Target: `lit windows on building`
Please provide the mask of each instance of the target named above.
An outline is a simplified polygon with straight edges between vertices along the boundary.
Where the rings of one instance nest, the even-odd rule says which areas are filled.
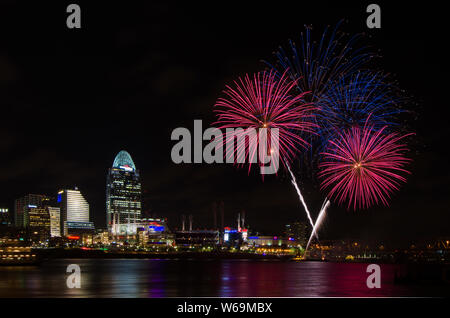
[[[69,189],[58,191],[58,200],[60,204],[60,220],[62,235],[67,236],[73,234],[78,234],[93,230],[94,228],[93,223],[89,221],[89,204],[78,189],[71,190]]]
[[[50,228],[50,218],[49,213],[46,207],[34,207],[29,209],[29,227],[34,228],[44,228],[49,230]]]
[[[59,237],[61,236],[60,225],[60,208],[58,207],[48,207],[49,214],[50,218],[50,236],[53,237]]]
[[[0,226],[10,226],[11,224],[11,219],[10,215],[9,210],[8,208],[0,208]]]
[[[258,247],[265,247],[269,246],[276,247],[295,247],[297,243],[296,242],[294,238],[289,238],[274,236],[249,236],[247,241],[249,246]]]
[[[14,223],[16,227],[23,228],[28,228],[30,221],[29,216],[30,209],[44,207],[48,204],[50,200],[47,196],[43,195],[29,194],[16,200],[15,200]]]
[[[308,239],[309,234],[308,233],[308,227],[307,223],[303,222],[293,222],[293,223],[285,225],[285,229],[284,236],[294,238],[297,243],[298,244],[303,247],[307,247],[306,246]]]
[[[47,207],[30,207],[28,213],[29,219],[29,223],[28,227],[30,231],[33,241],[40,241],[42,242],[46,240],[50,237],[50,216]]]
[[[59,232],[59,224],[51,223],[55,216],[55,211],[58,210],[58,221],[59,219],[59,208],[50,206],[53,205],[49,196],[43,195],[29,194],[15,201],[15,226],[21,228],[26,228],[31,236],[32,241],[36,242],[40,241],[41,242],[48,240],[58,229]]]
[[[141,220],[141,186],[139,173],[129,153],[123,150],[116,155],[112,168],[109,169],[107,177],[106,198],[106,211],[108,231],[114,235],[135,235],[137,232],[137,228]]]

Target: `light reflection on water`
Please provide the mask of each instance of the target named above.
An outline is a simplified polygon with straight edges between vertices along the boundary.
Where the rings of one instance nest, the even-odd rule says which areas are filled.
[[[281,297],[374,296],[438,296],[449,293],[449,288],[430,284],[418,286],[414,285],[394,285],[394,272],[400,269],[401,265],[381,264],[381,289],[368,289],[366,285],[367,274],[366,270],[367,264],[353,263],[303,262],[256,261],[248,260],[149,260],[127,259],[66,259],[50,261],[38,267],[0,267],[0,297],[153,297],[196,296],[241,297]],[[68,289],[66,285],[66,267],[70,264],[78,264],[81,268],[82,274],[81,289]]]

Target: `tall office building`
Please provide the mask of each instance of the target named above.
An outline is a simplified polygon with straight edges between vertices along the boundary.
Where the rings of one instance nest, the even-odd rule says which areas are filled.
[[[29,227],[30,223],[30,213],[31,209],[41,208],[42,207],[47,206],[50,200],[47,196],[43,195],[29,194],[25,196],[16,200],[15,201],[15,209],[14,214],[15,226],[20,228],[24,228]]]
[[[60,225],[60,208],[58,207],[48,207],[48,209],[50,220],[50,236],[53,237],[59,237],[61,236]]]
[[[40,241],[42,242],[50,238],[50,218],[49,211],[47,206],[39,206],[37,207],[31,207],[28,212],[29,223],[27,228],[29,228],[32,241]]]
[[[131,157],[127,151],[122,150],[116,155],[112,168],[109,169],[107,177],[106,196],[106,202],[107,224],[109,233],[116,235],[132,235],[136,234],[137,225],[141,219],[141,186],[139,174]]]
[[[89,222],[89,204],[78,189],[76,187],[74,190],[68,189],[62,190],[58,192],[58,203],[60,203],[60,230],[64,236],[81,234],[95,230],[92,222]]]

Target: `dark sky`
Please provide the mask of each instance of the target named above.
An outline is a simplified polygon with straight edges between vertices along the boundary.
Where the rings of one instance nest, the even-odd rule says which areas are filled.
[[[97,226],[104,226],[106,173],[118,151],[127,149],[141,172],[147,204],[155,215],[168,217],[172,227],[179,226],[181,214],[194,214],[195,227],[206,227],[212,224],[211,203],[224,200],[227,223],[231,223],[239,211],[246,210],[248,223],[255,229],[268,233],[277,233],[286,222],[306,219],[286,172],[262,180],[258,174],[249,174],[230,165],[176,165],[171,162],[170,151],[174,143],[169,137],[175,127],[193,128],[193,119],[202,119],[207,126],[213,121],[212,107],[225,85],[238,76],[264,69],[263,59],[274,61],[271,53],[290,39],[298,39],[304,24],[313,24],[316,37],[327,24],[335,25],[343,17],[349,21],[342,29],[349,33],[367,32],[366,44],[381,52],[383,57],[377,61],[380,68],[395,75],[401,85],[414,99],[409,108],[414,112],[408,119],[408,129],[418,133],[411,146],[413,159],[409,181],[392,199],[390,208],[376,207],[363,211],[347,211],[333,204],[321,233],[324,238],[354,237],[370,240],[401,241],[450,234],[448,170],[448,89],[444,87],[444,69],[447,65],[447,33],[443,10],[438,2],[421,6],[408,2],[393,4],[378,1],[382,10],[382,29],[370,30],[365,26],[367,1],[276,1],[271,4],[210,1],[207,5],[185,1],[183,5],[173,3],[141,2],[79,1],[82,13],[82,30],[66,29],[66,5],[72,2],[58,1],[54,3],[14,1],[4,1],[0,7],[0,93],[2,112],[0,147],[3,160],[0,170],[0,202],[13,209],[13,200],[27,193],[55,194],[59,188],[78,186],[89,202],[93,220]],[[324,196],[313,182],[306,181],[302,186],[308,203],[316,215]]]

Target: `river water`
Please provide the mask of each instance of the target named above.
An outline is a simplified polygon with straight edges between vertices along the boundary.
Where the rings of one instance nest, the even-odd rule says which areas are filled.
[[[402,270],[401,265],[381,264],[381,289],[369,289],[365,283],[369,275],[366,271],[368,264],[358,263],[305,262],[293,262],[250,260],[201,260],[119,259],[60,259],[50,261],[38,266],[5,267],[0,265],[0,297],[161,297],[336,297],[380,297],[415,296],[450,296],[449,286],[433,282],[425,282],[405,284],[394,284],[394,272]],[[81,269],[81,289],[69,289],[66,284],[67,274],[66,269],[69,264],[78,264]]]

